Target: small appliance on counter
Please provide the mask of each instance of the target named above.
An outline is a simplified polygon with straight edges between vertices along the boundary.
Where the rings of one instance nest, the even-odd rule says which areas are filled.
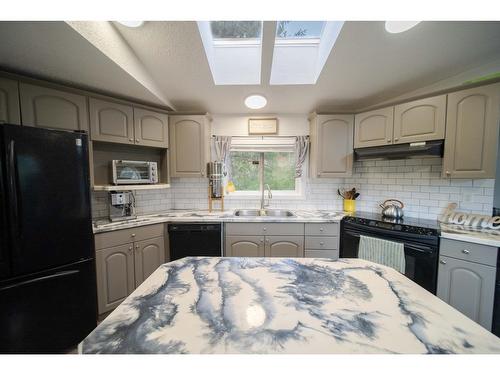
[[[209,212],[212,212],[213,201],[221,201],[221,211],[224,211],[224,203],[223,180],[223,164],[220,162],[208,162],[207,165],[207,176],[209,179],[208,195],[209,205]]]
[[[126,220],[134,219],[138,216],[135,215],[135,198],[132,191],[125,191],[123,192],[110,192],[109,217],[112,222]]]
[[[394,199],[388,199],[383,202],[383,203],[379,205],[382,209],[382,215],[384,218],[395,219],[400,219],[404,216],[403,207],[404,209],[404,204],[400,200]],[[391,202],[395,202],[397,204],[395,204]]]
[[[113,184],[118,185],[141,184],[154,184],[158,183],[158,167],[156,162],[144,161],[114,160],[111,161],[111,171]]]

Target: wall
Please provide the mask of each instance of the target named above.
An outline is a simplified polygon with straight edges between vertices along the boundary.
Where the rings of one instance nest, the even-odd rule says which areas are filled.
[[[401,199],[405,204],[405,216],[435,219],[450,202],[460,203],[458,209],[465,212],[472,212],[490,215],[492,210],[494,190],[494,180],[448,179],[441,178],[442,158],[420,158],[416,159],[355,162],[353,176],[349,178],[327,179],[305,179],[304,196],[285,199],[274,198],[271,202],[271,208],[342,210],[342,200],[337,194],[337,188],[342,187],[350,188],[355,187],[361,194],[357,202],[358,211],[380,212],[379,204],[389,198]],[[172,178],[170,190],[146,190],[137,192],[137,214],[145,214],[170,209],[208,209],[207,192],[208,180],[204,178]],[[213,116],[212,133],[219,135],[247,135],[248,116]],[[279,135],[291,135],[308,134],[308,123],[306,115],[279,116]],[[230,194],[225,201],[225,207],[229,210],[241,208],[259,208],[260,198],[248,198],[242,199]],[[107,193],[94,193],[93,206],[94,217],[107,216]]]

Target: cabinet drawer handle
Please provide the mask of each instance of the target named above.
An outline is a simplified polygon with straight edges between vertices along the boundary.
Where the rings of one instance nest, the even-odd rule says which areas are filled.
[[[132,251],[132,246],[130,246],[128,250],[130,251],[128,252]]]
[[[440,262],[441,264],[445,265],[446,263],[446,261],[441,259]]]
[[[324,246],[324,242],[320,242],[320,246]]]
[[[263,231],[267,231],[267,227],[266,229],[264,226]]]
[[[467,255],[470,254],[470,251],[466,249],[463,249],[462,252],[463,253]]]
[[[137,234],[133,233],[132,232],[131,237],[135,237],[136,235]]]
[[[319,230],[321,231],[319,232],[323,232],[324,230],[325,229],[321,227]]]

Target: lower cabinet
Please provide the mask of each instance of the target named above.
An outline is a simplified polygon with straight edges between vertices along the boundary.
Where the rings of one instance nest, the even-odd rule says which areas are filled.
[[[304,257],[304,236],[265,236],[265,257]]]
[[[304,257],[304,236],[227,236],[225,242],[226,256],[235,257]]]
[[[138,242],[135,243],[135,287],[137,287],[163,263],[165,262],[165,254],[164,237],[158,237],[156,238],[150,239]]]
[[[98,295],[98,306],[99,314],[109,311],[117,307],[135,288],[133,243],[117,246],[99,250],[96,253],[96,267]]]
[[[96,250],[96,264],[98,304],[99,315],[115,308],[165,261],[165,243],[162,224],[158,224],[129,229],[96,234],[95,238]]]
[[[226,256],[235,257],[262,257],[265,255],[264,236],[226,236],[225,242]]]
[[[467,316],[490,331],[492,326],[497,258],[498,251],[496,247],[443,238],[440,243],[440,256],[438,273],[437,296]]]
[[[476,263],[453,258],[445,256],[441,256],[438,272],[437,296],[485,328],[491,330],[492,322],[496,268],[491,266]]]

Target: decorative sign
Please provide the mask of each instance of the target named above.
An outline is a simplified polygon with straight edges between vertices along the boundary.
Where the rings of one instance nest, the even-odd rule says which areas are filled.
[[[451,203],[445,210],[443,214],[439,217],[439,221],[443,223],[450,224],[461,225],[465,226],[478,228],[483,229],[489,229],[500,230],[500,217],[498,216],[493,217],[486,215],[472,214],[457,212],[453,211],[456,209],[457,205],[456,203]]]
[[[250,118],[248,124],[248,135],[272,135],[278,133],[278,118],[253,118],[255,119]]]

